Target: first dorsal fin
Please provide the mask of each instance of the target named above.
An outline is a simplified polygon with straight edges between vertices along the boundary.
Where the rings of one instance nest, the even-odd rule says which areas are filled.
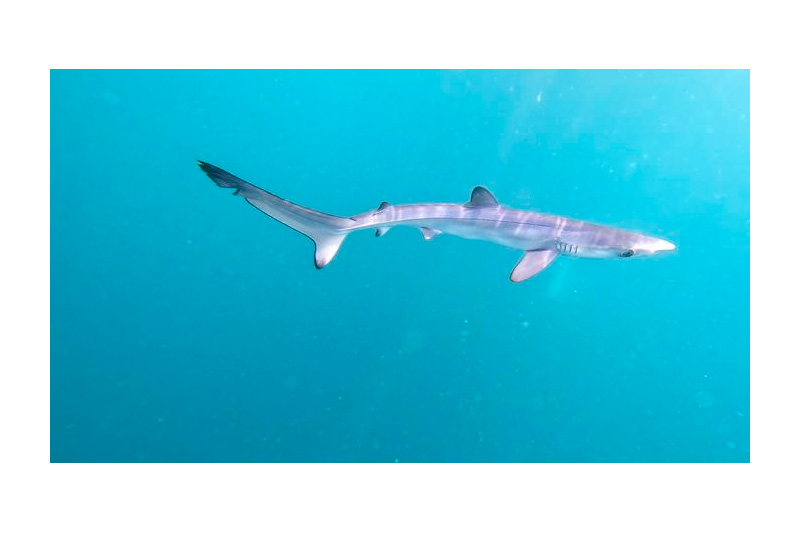
[[[382,211],[391,205],[389,202],[383,201],[382,201],[376,211],[378,212]]]
[[[475,207],[498,207],[499,203],[492,193],[484,187],[480,186],[475,186],[472,191],[470,201],[465,204],[466,206]]]

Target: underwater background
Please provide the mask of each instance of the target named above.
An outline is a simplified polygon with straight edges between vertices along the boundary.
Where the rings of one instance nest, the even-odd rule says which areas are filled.
[[[51,71],[51,460],[55,462],[290,462],[301,461],[748,462],[750,453],[749,360],[749,71],[207,71]],[[609,261],[562,257],[538,276],[518,285],[507,279],[521,252],[446,235],[426,243],[416,229],[397,228],[378,240],[370,230],[352,234],[329,267],[314,269],[312,242],[214,185],[196,166],[200,158],[280,196],[321,211],[348,216],[374,209],[382,202],[465,202],[474,184],[486,185],[503,204],[641,231],[676,242],[677,251],[652,258]]]

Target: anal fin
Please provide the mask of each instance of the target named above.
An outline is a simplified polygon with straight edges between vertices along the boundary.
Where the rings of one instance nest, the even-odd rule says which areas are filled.
[[[525,253],[512,271],[510,276],[510,280],[515,283],[519,283],[528,279],[538,274],[550,265],[559,254],[553,250],[534,250],[525,252]]]

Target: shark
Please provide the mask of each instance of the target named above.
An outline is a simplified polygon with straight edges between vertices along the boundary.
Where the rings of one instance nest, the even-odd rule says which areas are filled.
[[[493,194],[484,186],[474,186],[466,203],[418,203],[393,205],[384,201],[375,210],[349,217],[331,215],[293,203],[258,187],[212,164],[197,161],[201,169],[218,187],[235,189],[234,193],[267,215],[311,239],[315,245],[314,263],[317,269],[325,267],[334,259],[347,236],[354,231],[373,229],[379,238],[396,226],[417,227],[425,240],[429,241],[442,234],[487,241],[523,251],[523,255],[510,273],[510,281],[518,284],[539,274],[561,256],[608,259],[643,257],[675,250],[676,245],[665,239],[570,218],[508,207],[500,204]]]

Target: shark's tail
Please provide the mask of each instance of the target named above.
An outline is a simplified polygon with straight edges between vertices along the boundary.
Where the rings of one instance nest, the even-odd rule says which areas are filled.
[[[350,218],[335,216],[316,211],[290,202],[257,187],[211,164],[199,161],[200,168],[219,186],[225,188],[236,188],[234,194],[244,197],[249,203],[269,216],[310,238],[315,244],[315,267],[320,269],[327,265],[336,255],[343,241],[356,223]]]

